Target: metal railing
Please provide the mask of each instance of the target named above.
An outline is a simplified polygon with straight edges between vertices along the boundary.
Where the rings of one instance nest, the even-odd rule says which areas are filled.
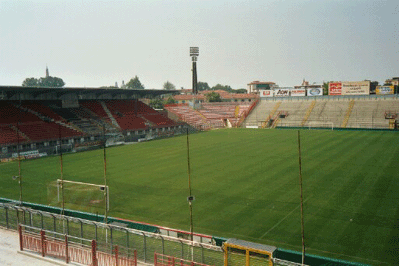
[[[223,251],[221,247],[209,244],[193,241],[171,236],[167,236],[156,233],[141,231],[125,227],[118,223],[112,224],[108,224],[97,222],[36,210],[7,203],[0,203],[0,226],[13,230],[17,230],[19,224],[23,224],[32,227],[49,231],[47,235],[57,239],[63,240],[65,234],[74,239],[74,241],[80,244],[84,244],[84,239],[96,240],[98,251],[111,253],[114,246],[118,245],[119,249],[133,250],[137,250],[137,259],[142,262],[147,263],[154,263],[154,252],[189,260],[196,261],[203,264],[218,265],[223,265]]]

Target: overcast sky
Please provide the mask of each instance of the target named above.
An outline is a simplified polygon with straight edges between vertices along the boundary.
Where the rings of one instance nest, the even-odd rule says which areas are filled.
[[[0,0],[0,85],[21,85],[26,77],[44,77],[47,63],[51,76],[61,77],[68,87],[90,87],[109,86],[129,80],[136,75],[147,89],[160,89],[165,81],[170,81],[178,88],[191,88],[191,60],[189,53],[189,46],[198,46],[200,50],[197,66],[199,81],[207,82],[211,87],[219,83],[230,86],[235,89],[246,88],[248,83],[255,80],[275,82],[281,86],[301,85],[303,77],[312,83],[330,80],[356,81],[367,79],[381,81],[399,75],[399,0],[317,0],[307,1],[303,0],[281,1],[273,0],[251,1],[221,0],[159,1],[115,1],[62,0],[34,1],[22,0],[8,1]]]

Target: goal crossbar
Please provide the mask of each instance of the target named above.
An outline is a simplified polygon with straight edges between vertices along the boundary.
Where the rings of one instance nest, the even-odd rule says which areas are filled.
[[[63,186],[63,183],[67,183],[71,184],[82,185],[87,186],[100,188],[98,189],[104,191],[104,197],[106,201],[106,207],[108,212],[109,210],[109,186],[102,185],[90,183],[81,182],[77,181],[65,180],[61,179],[57,179],[57,187],[58,201],[60,201],[60,186]]]

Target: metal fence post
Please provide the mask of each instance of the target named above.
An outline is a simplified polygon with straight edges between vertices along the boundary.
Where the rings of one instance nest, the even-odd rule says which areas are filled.
[[[81,234],[80,234],[82,239],[81,242],[82,245],[83,243],[83,222],[80,220],[79,219],[80,224],[80,228]]]
[[[23,251],[23,240],[22,231],[22,227],[20,224],[18,227],[19,235],[20,247],[20,251]]]
[[[111,252],[112,254],[113,240],[113,231],[111,225],[110,227],[110,233],[111,247]]]
[[[143,234],[143,241],[144,255],[144,262],[147,262],[147,257],[146,259],[147,255],[146,242],[146,237],[144,233]]]
[[[115,258],[116,266],[118,266],[119,265],[118,260],[118,245],[115,245]]]
[[[160,237],[162,241],[162,255],[164,255],[165,254],[164,249],[164,239],[161,235]]]
[[[17,227],[20,223],[20,222],[19,219],[20,221],[19,216],[19,212],[18,208],[14,209],[16,210],[17,218]]]
[[[6,228],[9,229],[9,224],[8,213],[8,209],[6,206],[5,210],[6,222]]]
[[[205,264],[204,249],[203,245],[200,245],[201,249],[201,258],[202,256],[201,260],[202,258],[202,263]]]
[[[93,266],[97,266],[97,262],[96,249],[96,241],[94,240],[92,240],[92,264]]]
[[[184,258],[184,246],[182,241],[180,239],[181,245],[181,258]]]
[[[69,261],[68,246],[68,237],[69,236],[65,235],[65,250],[66,252],[65,255],[66,253],[65,260],[68,265]]]
[[[42,253],[42,257],[45,257],[46,250],[45,235],[45,231],[43,230],[41,230],[41,243]]]
[[[55,215],[51,215],[53,216],[53,220],[54,232],[56,232],[56,219]],[[54,236],[55,238],[55,235]]]
[[[154,254],[154,266],[157,266],[157,255],[155,251]]]
[[[137,266],[137,250],[134,250],[134,266]]]
[[[41,217],[41,229],[44,229],[44,220],[43,215],[40,211],[39,213]]]

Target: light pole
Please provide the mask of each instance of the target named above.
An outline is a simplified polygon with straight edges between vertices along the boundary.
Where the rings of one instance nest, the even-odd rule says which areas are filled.
[[[199,47],[190,47],[190,56],[192,59],[192,92],[194,96],[194,102],[195,100],[195,96],[198,92],[197,83],[197,77],[196,62],[199,55]]]

